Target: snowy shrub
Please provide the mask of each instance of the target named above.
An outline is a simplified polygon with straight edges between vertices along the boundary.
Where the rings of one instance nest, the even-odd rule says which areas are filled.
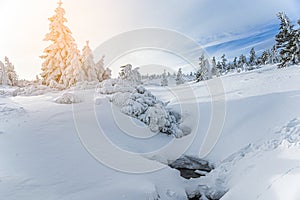
[[[116,80],[108,80],[103,82],[99,86],[98,92],[104,94],[111,94],[110,99],[112,103],[120,107],[121,112],[137,119],[148,125],[151,131],[164,133],[169,135],[171,134],[177,137],[181,137],[189,133],[182,130],[180,126],[181,115],[167,108],[165,103],[156,98],[152,93],[141,86],[133,85],[128,86],[128,81],[120,80],[114,79]]]
[[[55,100],[56,103],[63,104],[68,104],[79,103],[83,101],[79,98],[79,97],[72,93],[65,93],[63,94],[57,98]]]

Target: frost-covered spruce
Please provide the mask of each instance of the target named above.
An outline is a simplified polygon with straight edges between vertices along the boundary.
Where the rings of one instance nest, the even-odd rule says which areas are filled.
[[[130,81],[137,84],[141,84],[142,83],[141,80],[141,75],[138,70],[139,70],[139,68],[135,68],[133,69],[131,64],[128,64],[124,66],[121,66],[121,72],[119,73],[119,77],[124,80]]]
[[[278,47],[281,58],[281,62],[278,64],[278,68],[285,67],[291,64],[295,64],[293,58],[293,54],[292,45],[293,47],[292,41],[295,36],[295,30],[293,29],[294,25],[293,26],[290,20],[284,13],[281,12],[277,14],[277,16],[281,22],[280,25],[279,32],[275,37],[276,43],[276,47]]]
[[[6,69],[4,64],[0,61],[0,85],[7,85],[8,81],[8,79]]]
[[[87,82],[88,81],[98,81],[97,72],[96,64],[95,63],[93,59],[94,59],[92,52],[92,51],[89,46],[89,41],[86,41],[86,45],[84,47],[82,51],[81,61],[83,66],[82,67],[85,72]]]
[[[65,11],[61,6],[63,2],[60,1],[58,6],[55,11],[55,15],[49,19],[50,23],[49,27],[50,31],[45,37],[44,41],[49,41],[52,43],[44,50],[44,54],[40,57],[44,60],[42,64],[42,71],[41,75],[43,84],[50,86],[64,88],[68,87],[75,84],[77,82],[85,80],[85,75],[82,69],[82,65],[80,61],[80,54],[74,39],[71,34],[70,29],[63,24],[68,20],[64,17]]]
[[[9,60],[8,57],[5,57],[5,61],[4,65],[0,60],[0,84],[3,85],[17,86],[18,84],[18,77],[15,71],[14,66]]]
[[[196,80],[197,82],[205,80],[208,80],[210,77],[209,72],[209,68],[210,68],[208,60],[205,58],[203,54],[202,54],[199,59],[199,68],[197,72],[196,73]]]
[[[176,84],[179,85],[184,83],[185,81],[183,77],[182,70],[180,67],[177,73],[176,77],[175,81],[176,79]]]
[[[102,56],[102,58],[97,62],[95,68],[96,66],[96,69],[97,77],[100,82],[111,78],[111,70],[108,68],[104,69],[104,57],[106,56]]]
[[[168,81],[166,71],[165,69],[163,75],[162,73],[161,86],[168,86]]]

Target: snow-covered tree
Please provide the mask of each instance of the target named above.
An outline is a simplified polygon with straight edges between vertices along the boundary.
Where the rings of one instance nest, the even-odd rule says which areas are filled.
[[[247,69],[247,59],[245,55],[241,54],[239,57],[238,64],[238,70],[236,71],[240,72]]]
[[[7,84],[7,85],[14,86],[16,86],[18,83],[18,77],[15,71],[14,66],[9,60],[8,57],[5,57],[4,70],[5,73],[6,71],[6,76],[4,72],[4,81],[6,78]]]
[[[3,85],[8,85],[8,80],[6,68],[4,64],[0,61],[0,84]]]
[[[236,70],[238,68],[238,64],[237,57],[235,57],[233,61],[232,66],[233,70]]]
[[[250,52],[249,61],[249,70],[251,70],[254,68],[252,67],[256,65],[257,56],[256,58],[256,53],[254,48],[251,48]]]
[[[295,62],[292,49],[292,40],[294,36],[295,38],[295,30],[293,29],[294,25],[293,26],[289,18],[282,12],[276,14],[280,21],[280,25],[279,32],[275,37],[276,42],[276,46],[278,47],[281,57],[281,61],[278,66],[279,68],[288,66],[289,65],[294,63],[292,62]]]
[[[270,62],[271,64],[275,64],[279,62],[280,62],[280,58],[276,45],[274,45],[271,50],[270,57]]]
[[[49,18],[50,23],[49,28],[50,32],[46,35],[44,40],[52,43],[44,50],[44,54],[40,57],[44,60],[42,64],[42,71],[41,76],[43,79],[43,84],[48,85],[55,87],[68,87],[74,84],[79,81],[83,81],[85,77],[84,71],[82,69],[82,65],[80,61],[80,55],[71,32],[69,28],[63,24],[68,20],[64,17],[65,11],[61,6],[63,2],[59,1],[58,6],[53,17]]]
[[[105,74],[104,63],[104,57],[106,56],[102,56],[102,58],[97,62],[95,68],[96,66],[96,69],[97,77],[100,82],[106,79],[103,77],[104,72]]]
[[[261,62],[259,63],[264,65],[269,64],[270,60],[270,51],[269,50],[265,50],[265,52],[264,50],[261,56],[258,60],[258,61]]]
[[[212,60],[212,66],[211,70],[212,76],[216,76],[219,77],[220,75],[220,70],[218,69],[215,57],[213,57]]]
[[[293,36],[289,42],[287,46],[287,49],[290,49],[291,59],[291,64],[299,64],[300,62],[300,20],[298,20],[298,29],[294,30],[293,31]]]
[[[226,71],[227,67],[227,59],[225,54],[224,53],[221,57],[222,71],[220,72],[224,73]]]
[[[91,81],[98,81],[97,72],[97,70],[96,65],[94,61],[94,57],[92,51],[89,46],[89,41],[86,41],[86,44],[83,49],[82,52],[81,60],[83,67],[82,67],[85,72],[86,78],[86,80],[90,82]]]
[[[182,70],[180,67],[177,73],[176,77],[175,81],[176,79],[176,84],[179,85],[184,83],[185,81],[183,77]]]
[[[208,60],[204,57],[203,53],[199,58],[199,68],[197,72],[196,73],[196,80],[197,82],[205,80],[208,80],[210,78],[209,71],[210,66]]]
[[[107,67],[102,75],[102,80],[110,79],[111,77],[112,72],[111,74],[112,71],[108,68]],[[141,78],[140,75],[139,78]],[[141,81],[140,79],[139,81]]]
[[[220,61],[218,61],[216,67],[217,65],[217,70],[219,74],[220,77],[222,74],[222,65]]]
[[[119,73],[119,77],[124,80],[126,80],[137,83],[137,84],[141,84],[141,75],[138,70],[140,69],[138,68],[136,68],[132,69],[132,65],[130,64],[128,64],[124,66],[121,66],[121,72]]]
[[[168,82],[166,70],[165,69],[162,75],[161,84],[161,86],[168,86]]]

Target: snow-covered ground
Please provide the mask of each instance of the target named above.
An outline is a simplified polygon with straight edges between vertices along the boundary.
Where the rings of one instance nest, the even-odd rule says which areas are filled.
[[[14,89],[1,88],[0,99],[0,199],[9,200],[31,200],[35,199],[66,200],[127,199],[132,200],[151,199],[187,199],[186,191],[190,194],[199,192],[211,198],[215,198],[227,192],[222,198],[228,200],[242,199],[281,200],[298,200],[300,195],[300,105],[300,66],[278,69],[274,66],[266,66],[260,69],[239,74],[230,74],[217,79],[199,83],[191,82],[178,86],[162,87],[152,84],[143,86],[162,101],[170,101],[168,106],[176,110],[182,109],[183,124],[191,127],[197,133],[177,139],[172,136],[161,134],[148,138],[136,138],[123,133],[115,119],[118,112],[104,95],[98,95],[95,104],[79,94],[77,104],[63,104],[56,100],[67,95],[56,91],[37,96],[10,95]],[[77,132],[78,124],[74,124],[74,108],[84,116],[87,112],[93,112],[109,140],[116,146],[125,151],[137,153],[151,152],[150,155],[138,154],[138,156],[151,158],[150,163],[162,162],[162,166],[167,162],[176,158],[175,152],[190,141],[184,154],[198,156],[210,125],[214,103],[210,100],[219,101],[224,97],[225,112],[224,125],[219,139],[210,153],[203,158],[214,164],[215,169],[204,177],[188,180],[181,178],[178,170],[167,167],[149,173],[125,173],[109,167],[96,159],[87,151],[80,138]],[[126,157],[106,154],[113,160],[118,160],[122,164],[130,166],[131,160]],[[210,91],[216,81],[223,84],[224,90],[217,88],[217,92]],[[187,95],[176,99],[176,94],[185,94],[181,91],[193,91],[194,95]],[[129,119],[139,126],[143,126],[139,121],[124,115],[124,119]],[[156,151],[165,146],[170,149],[160,154]],[[187,113],[196,104],[198,110]],[[94,120],[86,119],[87,126]],[[98,146],[99,151],[105,151],[104,147]],[[168,143],[174,141],[173,146],[168,147]],[[126,166],[118,166],[119,170]]]

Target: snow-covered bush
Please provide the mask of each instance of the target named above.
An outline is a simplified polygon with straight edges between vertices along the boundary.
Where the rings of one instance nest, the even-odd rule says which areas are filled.
[[[152,93],[141,86],[132,84],[130,85],[131,82],[125,80],[116,79],[105,81],[99,85],[98,92],[104,94],[111,94],[110,98],[112,103],[120,107],[121,112],[128,115],[138,119],[148,125],[151,131],[174,135],[176,137],[181,137],[187,134],[186,132],[181,129],[180,125],[181,115],[167,108],[165,103],[155,97]]]
[[[78,97],[78,96],[73,93],[66,92],[68,93],[64,93],[60,96],[55,99],[55,102],[61,104],[68,104],[79,103],[83,101]]]

